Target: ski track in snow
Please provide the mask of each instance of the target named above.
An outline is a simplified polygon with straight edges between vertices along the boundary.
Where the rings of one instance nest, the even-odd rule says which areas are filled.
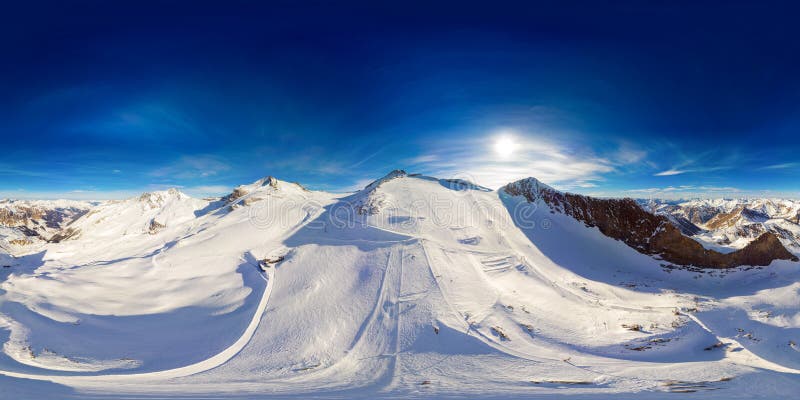
[[[199,206],[186,207],[181,198],[174,201],[180,212],[162,218],[177,220],[175,238],[147,254],[142,246],[136,255],[149,254],[153,266],[183,262],[171,250],[214,242],[248,251],[259,248],[259,255],[272,256],[278,244],[293,252],[290,264],[257,269],[266,284],[246,328],[235,341],[216,354],[186,366],[147,372],[71,375],[0,370],[7,377],[55,382],[75,388],[88,397],[191,395],[195,397],[226,397],[234,393],[250,397],[270,395],[308,397],[426,397],[471,396],[524,397],[555,393],[582,396],[657,398],[662,392],[701,391],[723,397],[762,390],[775,381],[787,382],[787,390],[800,387],[799,370],[783,364],[769,352],[759,351],[703,322],[703,312],[680,310],[695,296],[714,300],[708,307],[719,308],[721,300],[743,293],[755,303],[769,297],[757,290],[726,292],[683,271],[667,273],[658,269],[658,263],[572,220],[541,212],[553,221],[553,230],[525,232],[511,224],[511,216],[502,214],[496,226],[461,225],[439,226],[433,223],[442,211],[427,207],[399,222],[419,217],[410,228],[379,214],[364,216],[365,226],[327,230],[307,228],[335,201],[323,196],[319,199],[322,209],[291,214],[293,224],[284,231],[246,225],[246,205],[223,214],[189,217]],[[437,192],[467,204],[502,204],[496,193],[466,190],[455,193],[429,178],[387,180],[374,189],[401,210],[408,210],[416,192]],[[301,348],[303,335],[286,335],[285,349],[257,348],[267,332],[281,332],[268,324],[297,319],[296,329],[308,327],[306,319],[328,315],[331,337],[317,348]],[[328,304],[324,288],[365,291],[363,297],[353,299],[352,332],[335,324],[341,304]],[[631,291],[618,283],[641,273],[638,281],[659,285],[687,283],[687,290]],[[314,299],[320,311],[294,314],[269,300]],[[588,261],[569,254],[573,240],[590,247],[599,243],[608,254]],[[261,183],[247,186],[249,197],[273,195],[278,190]],[[284,194],[288,200],[317,196],[294,189]],[[476,221],[497,220],[480,206]],[[621,322],[644,324],[634,333],[620,327]],[[709,337],[724,344],[704,352]],[[668,322],[682,316],[687,322],[668,328]],[[225,239],[239,233],[242,243],[232,244]],[[667,338],[662,347],[648,341],[652,338]],[[294,272],[302,264],[315,274]],[[85,268],[101,266],[99,261],[81,263]],[[629,346],[652,346],[640,352],[629,350]],[[353,196],[369,196],[369,190]],[[47,278],[48,270],[36,275]],[[380,278],[369,275],[380,270]]]

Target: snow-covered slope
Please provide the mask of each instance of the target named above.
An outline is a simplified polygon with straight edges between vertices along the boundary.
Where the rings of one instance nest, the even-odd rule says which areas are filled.
[[[101,206],[73,224],[80,233],[31,255],[3,260],[11,265],[0,272],[0,333],[8,332],[0,359],[0,384],[22,397],[167,397],[171,396],[268,398],[275,397],[530,397],[544,395],[658,398],[666,392],[703,391],[705,395],[726,398],[768,394],[789,396],[800,388],[800,362],[797,294],[800,277],[796,263],[776,260],[769,267],[707,271],[672,269],[543,202],[489,190],[465,181],[443,180],[396,171],[358,192],[342,196],[308,190],[270,177],[240,187],[218,202],[197,201],[173,191]],[[152,220],[163,226],[150,233]],[[57,383],[31,384],[30,379]]]

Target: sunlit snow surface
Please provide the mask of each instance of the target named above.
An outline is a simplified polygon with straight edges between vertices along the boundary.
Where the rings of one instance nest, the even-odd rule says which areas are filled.
[[[762,269],[705,272],[663,268],[660,262],[546,207],[472,185],[423,177],[397,177],[350,196],[307,191],[292,183],[263,181],[243,187],[247,194],[231,203],[200,201],[172,191],[102,205],[73,224],[82,231],[77,239],[31,248],[27,255],[0,255],[0,297],[0,390],[0,398],[145,397],[257,398],[262,397],[516,398],[555,395],[616,398],[663,398],[669,392],[691,392],[707,398],[790,397],[800,391],[800,274],[797,263],[778,261]]]

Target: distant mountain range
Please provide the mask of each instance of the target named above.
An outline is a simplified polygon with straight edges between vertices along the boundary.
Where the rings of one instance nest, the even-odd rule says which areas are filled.
[[[767,265],[774,259],[792,259],[800,250],[800,201],[777,199],[744,199],[740,200],[718,199],[685,201],[613,199],[601,199],[557,191],[532,177],[504,186],[501,191],[526,197],[532,202],[539,201],[592,227],[596,226],[606,235],[622,241],[638,251],[659,257],[670,263],[715,268],[723,268],[742,265]],[[128,214],[132,205],[141,205],[154,210],[172,204],[192,203],[189,208],[237,207],[249,205],[262,199],[250,194],[262,187],[277,188],[278,180],[270,176],[251,184],[237,187],[230,194],[219,199],[193,199],[175,189],[161,192],[146,193],[132,200],[96,202],[60,200],[40,201],[0,200],[0,247],[8,252],[36,244],[66,240],[93,231],[89,225],[107,221],[102,225],[112,230],[130,232],[134,228],[153,234],[176,217],[162,210],[140,226],[126,224],[116,227],[106,214],[117,216]],[[356,206],[358,213],[375,213],[381,200],[366,195]],[[376,181],[364,190],[370,190],[391,179],[408,176],[407,172],[398,170]],[[453,180],[441,180],[453,184],[469,185],[472,189],[481,187],[468,182]],[[191,213],[183,216],[187,219],[193,217]],[[750,255],[741,259],[743,252]],[[298,183],[294,185],[305,191]]]
[[[640,200],[640,204],[647,210],[655,214],[665,216],[685,234],[697,240],[707,247],[725,252],[743,248],[753,240],[765,233],[771,233],[778,237],[785,246],[796,253],[800,250],[800,201],[780,199],[757,199],[719,200],[695,200],[675,203],[656,200]]]

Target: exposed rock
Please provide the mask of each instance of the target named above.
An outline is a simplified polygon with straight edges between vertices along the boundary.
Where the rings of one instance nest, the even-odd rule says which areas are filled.
[[[769,215],[753,210],[751,210],[743,206],[739,206],[731,212],[718,214],[704,225],[711,230],[735,226],[738,221],[742,218],[745,218],[750,221],[759,222],[763,222],[770,219]]]
[[[166,225],[159,222],[154,219],[151,221],[149,225],[148,232],[149,234],[153,235],[159,232],[165,228],[166,228]]]
[[[743,265],[764,266],[777,259],[798,261],[796,257],[787,250],[773,233],[765,233],[741,250],[726,254],[704,248],[700,243],[686,236],[663,216],[650,213],[645,210],[633,199],[600,199],[557,191],[533,178],[529,178],[506,185],[502,190],[511,195],[524,197],[530,202],[542,201],[555,211],[568,215],[592,227],[597,227],[604,235],[622,241],[643,254],[656,255],[671,263],[709,268],[729,268]]]
[[[37,237],[41,236],[38,232],[26,226],[19,226],[15,228],[19,231],[19,232],[28,237]]]
[[[24,246],[47,241],[46,238],[58,235],[61,230],[77,219],[86,214],[94,203],[64,200],[43,201],[31,200],[0,200],[0,227],[11,228],[7,232],[8,236],[0,237],[0,248],[7,252],[12,250],[7,245]]]
[[[722,210],[718,208],[712,207],[701,207],[697,206],[695,207],[691,207],[686,210],[687,219],[691,222],[696,225],[701,225],[706,223],[710,220],[717,216]]]
[[[641,332],[643,329],[642,325],[638,324],[622,324],[622,327],[628,330],[632,331]]]
[[[241,188],[235,188],[229,195],[225,197],[225,201],[230,203],[235,201],[240,198],[248,194],[248,193],[245,189]]]
[[[263,200],[262,198],[258,197],[248,197],[243,200],[242,203],[245,206],[250,206],[250,205],[259,201]]]
[[[510,338],[504,331],[500,326],[495,326],[490,329],[493,335],[497,336],[503,341],[508,341],[511,339]]]
[[[678,216],[671,214],[663,214],[669,221],[671,223],[680,230],[683,235],[692,236],[702,232],[702,228],[699,227],[686,218]]]
[[[674,203],[651,199],[646,201],[641,199],[640,204],[652,213],[665,216],[687,236],[692,236],[699,241],[729,247],[739,247],[767,232],[775,234],[787,248],[795,250],[800,249],[800,225],[795,221],[800,208],[800,202],[777,199],[696,200]],[[696,230],[686,222],[692,216],[700,213],[705,216],[714,216],[695,225],[700,230]]]
[[[268,176],[262,180],[261,186],[269,186],[276,189],[278,188],[278,180],[272,176]]]
[[[409,176],[408,175],[405,170],[394,170],[385,176],[368,184],[364,189],[365,191],[369,191],[377,188],[384,183],[393,179]]]
[[[13,239],[7,242],[10,244],[20,246],[26,246],[34,243],[29,239]]]
[[[262,187],[269,187],[277,190],[279,187],[279,181],[275,178],[271,176],[267,176],[267,177],[260,179],[252,184],[238,186],[229,194],[222,199],[227,203],[234,203],[239,199],[257,191]],[[252,201],[248,202],[243,205],[248,205],[261,199],[253,199]]]
[[[385,201],[384,195],[376,190],[387,181],[408,176],[404,170],[394,170],[385,176],[368,184],[365,188],[348,199],[356,213],[359,215],[374,215],[380,212]]]
[[[78,218],[89,210],[70,207],[66,208],[49,208],[38,206],[31,206],[24,204],[12,203],[0,209],[0,226],[14,227],[17,226],[23,226],[41,231],[48,229],[60,229],[63,224],[70,222]]]
[[[47,241],[50,243],[59,243],[65,240],[71,239],[76,237],[80,234],[80,230],[75,228],[69,227],[54,235]]]
[[[384,203],[384,197],[380,195],[371,194],[361,201],[357,202],[354,206],[354,208],[358,215],[374,215],[379,213]]]

